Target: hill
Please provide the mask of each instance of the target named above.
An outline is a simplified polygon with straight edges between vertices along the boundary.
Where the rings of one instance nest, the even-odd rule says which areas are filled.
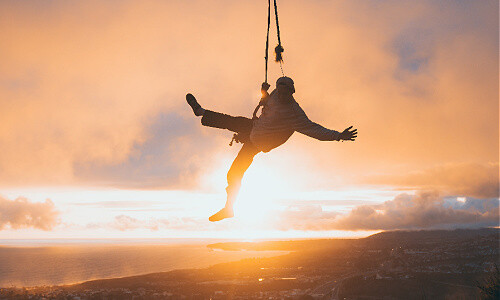
[[[72,285],[34,289],[23,293],[51,298],[72,296],[84,299],[114,298],[119,299],[228,299],[261,298],[278,297],[290,299],[309,297],[334,299],[343,298],[399,299],[403,297],[407,299],[429,299],[454,298],[473,299],[479,297],[477,285],[495,274],[499,253],[499,228],[484,228],[483,229],[457,230],[400,231],[379,233],[363,239],[335,239],[263,242],[255,243],[225,243],[208,245],[211,249],[287,250],[289,254],[270,258],[248,259],[230,263],[219,264],[203,269],[180,270],[129,277],[90,281]],[[13,296],[21,292],[14,289],[3,289],[2,293],[9,292]]]

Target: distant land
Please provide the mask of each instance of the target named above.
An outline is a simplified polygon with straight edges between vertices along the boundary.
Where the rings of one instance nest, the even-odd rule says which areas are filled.
[[[500,234],[500,229],[496,228],[482,228],[480,229],[466,229],[444,230],[418,230],[410,231],[402,230],[381,232],[364,238],[344,239],[325,239],[303,240],[274,241],[252,242],[226,242],[209,244],[207,247],[214,249],[227,250],[231,251],[242,250],[267,251],[271,250],[288,251],[293,251],[328,248],[335,248],[352,245],[358,243],[387,243],[394,244],[398,246],[414,246],[415,243],[419,243],[423,241],[439,240],[443,239],[450,240],[461,240],[496,234]]]
[[[282,256],[259,258],[249,258],[234,262],[217,264],[201,269],[187,269],[136,276],[89,281],[71,285],[38,287],[29,289],[5,288],[0,291],[0,296],[14,299],[26,297],[97,299],[315,299],[481,299],[487,296],[481,289],[495,282],[491,288],[498,293],[498,273],[500,229],[496,228],[474,229],[403,231],[382,232],[362,239],[337,239],[247,242],[214,243],[208,245],[208,249],[227,250],[267,251],[274,250],[290,252]]]

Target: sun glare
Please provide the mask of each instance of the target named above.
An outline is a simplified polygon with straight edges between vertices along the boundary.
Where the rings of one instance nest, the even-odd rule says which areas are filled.
[[[296,191],[292,180],[285,170],[276,166],[266,164],[267,160],[256,158],[245,174],[237,201],[234,208],[237,220],[253,229],[266,229],[272,216],[284,208],[280,204],[283,200],[292,198]],[[226,181],[226,174],[230,165],[224,160],[220,167],[213,171],[210,175],[206,177],[206,183],[210,189],[222,194],[225,193]]]
[[[293,187],[290,181],[287,181],[287,177],[285,173],[277,170],[262,163],[256,162],[252,169],[247,171],[244,178],[238,201],[235,206],[235,212],[241,220],[241,221],[252,225],[257,228],[265,228],[269,220],[273,219],[272,215],[277,213],[280,209],[279,201],[284,199],[293,192]]]

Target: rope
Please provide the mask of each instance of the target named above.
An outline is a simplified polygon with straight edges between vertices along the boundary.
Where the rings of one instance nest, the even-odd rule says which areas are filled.
[[[282,52],[284,52],[284,50],[281,44],[280,33],[278,17],[277,3],[276,0],[274,0],[275,17],[276,21],[277,32],[278,44],[275,49],[276,58],[276,62],[280,62],[284,59],[282,57]]]
[[[268,56],[269,40],[270,22],[270,0],[268,0],[268,9],[267,28],[267,35],[266,40],[265,59],[265,81],[267,84],[268,74]]]
[[[268,64],[269,40],[270,24],[271,16],[270,18],[271,8],[271,0],[268,0],[268,7],[267,28],[266,42],[265,55],[265,83],[268,83]],[[254,110],[253,115],[253,119],[258,119],[257,114],[259,110],[260,107],[263,106],[263,97],[261,100]],[[276,0],[274,0],[274,4],[275,10],[276,12]],[[278,41],[279,39],[279,32],[278,34]],[[233,139],[234,141],[234,136]]]
[[[282,75],[284,76],[283,65],[283,59],[282,54],[284,50],[281,44],[280,31],[279,26],[277,6],[277,0],[274,0],[274,7],[276,23],[278,44],[275,48],[275,61],[280,63],[280,67]],[[267,29],[266,39],[265,60],[265,83],[269,82],[268,81],[268,67],[269,37],[271,18],[270,13],[271,15],[271,0],[268,0],[268,6]],[[255,109],[253,113],[253,119],[257,119],[257,115],[259,108],[265,105],[263,97]],[[232,147],[233,141],[237,143],[241,143],[241,139],[237,133],[233,135],[233,137],[229,145]]]
[[[277,0],[274,0],[274,7],[276,23],[277,33],[278,44],[275,48],[275,61],[280,63],[280,67],[282,75],[284,76],[283,65],[282,67],[283,59],[282,53],[285,51],[281,44],[280,32],[277,5]],[[271,11],[271,0],[268,0],[268,7],[267,30],[266,40],[265,59],[265,81],[267,84],[268,76],[268,62],[269,42],[270,20],[271,19],[270,15]]]
[[[280,63],[280,67],[282,75],[284,76],[282,52],[285,52],[281,44],[281,43],[278,14],[277,7],[277,0],[274,0],[274,7],[276,23],[278,44],[275,49],[276,58],[275,61]],[[271,0],[268,0],[268,4],[267,27],[266,41],[265,58],[265,83],[268,83],[268,67],[269,37],[271,18],[270,13],[271,15]],[[265,106],[263,97],[254,110],[253,115],[253,119],[256,119],[259,108]]]

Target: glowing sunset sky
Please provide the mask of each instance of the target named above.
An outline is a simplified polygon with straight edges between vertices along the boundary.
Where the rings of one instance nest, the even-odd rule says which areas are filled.
[[[499,226],[499,78],[498,1],[278,1],[285,74],[295,79],[296,99],[312,121],[339,131],[353,124],[360,133],[355,143],[321,142],[297,133],[283,146],[258,156],[245,176],[234,218],[211,224],[207,218],[225,203],[225,174],[241,146],[228,147],[232,133],[202,126],[185,102],[185,93],[192,92],[204,107],[234,115],[250,116],[259,99],[264,70],[267,1],[1,1],[0,11],[0,238],[215,237],[270,238],[360,236],[377,230]],[[278,65],[271,63],[269,75],[271,86],[281,74]],[[276,44],[275,31],[271,32],[271,46]]]

